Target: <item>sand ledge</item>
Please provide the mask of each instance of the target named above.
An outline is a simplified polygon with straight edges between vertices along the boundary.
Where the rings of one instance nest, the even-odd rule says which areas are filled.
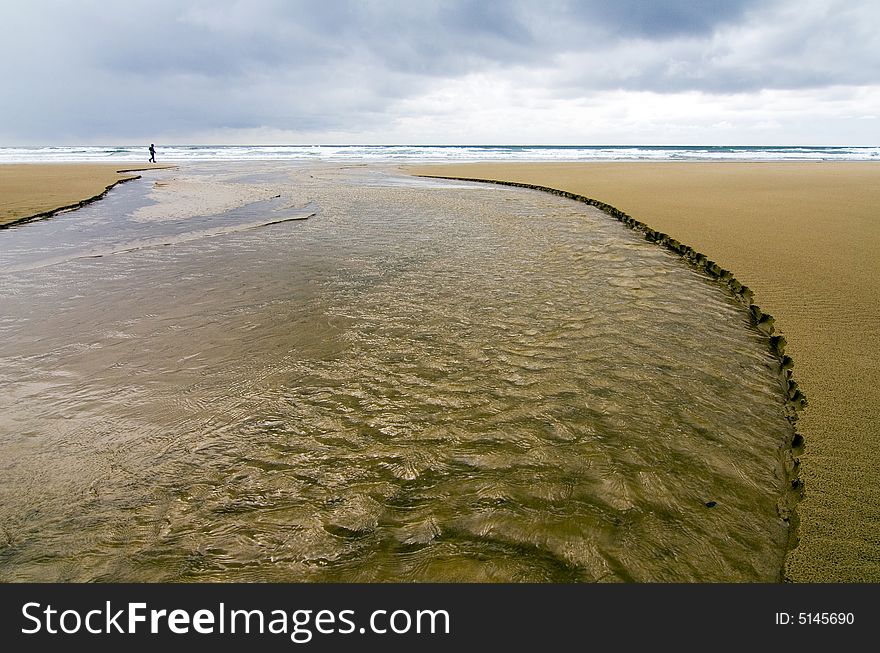
[[[804,438],[796,429],[798,414],[807,404],[806,397],[793,377],[793,360],[785,354],[786,341],[783,335],[775,331],[774,318],[752,302],[754,292],[738,281],[732,272],[722,268],[703,254],[662,232],[656,230],[617,208],[599,200],[563,190],[535,184],[480,178],[418,174],[419,177],[494,184],[531,189],[549,193],[584,203],[599,209],[633,230],[644,234],[645,239],[655,243],[677,254],[691,266],[706,273],[728,289],[741,303],[748,307],[752,323],[766,338],[769,349],[778,361],[781,381],[781,389],[785,398],[785,415],[792,427],[792,438],[780,448],[780,465],[789,488],[778,501],[777,508],[780,517],[790,525],[788,552],[798,545],[798,521],[796,507],[803,495],[804,483],[799,475],[800,463],[798,457],[804,447]],[[780,573],[780,580],[784,580],[784,566]]]
[[[0,229],[50,217],[80,208],[104,198],[110,190],[119,184],[141,178],[136,172],[174,168],[178,166],[165,164],[146,167],[142,166],[119,168],[118,164],[36,163],[4,164],[0,167],[0,193],[5,198],[0,211]]]
[[[78,209],[104,198],[110,190],[123,183],[136,180],[142,177],[138,175],[120,179],[106,186],[101,193],[74,203],[35,214],[16,218],[12,221],[0,224],[0,229],[7,228],[24,223],[52,217],[58,214]]]

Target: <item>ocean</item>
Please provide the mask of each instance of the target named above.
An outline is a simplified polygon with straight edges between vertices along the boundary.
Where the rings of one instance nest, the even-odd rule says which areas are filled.
[[[336,161],[353,159],[379,162],[396,161],[431,162],[502,161],[597,161],[636,160],[659,161],[670,160],[845,161],[880,161],[880,146],[853,147],[799,146],[680,146],[658,145],[564,146],[542,145],[521,146],[501,145],[458,146],[394,145],[164,145],[160,143],[157,147],[158,162],[239,160]],[[68,146],[0,147],[0,163],[47,162],[147,162],[149,143],[135,145],[113,146]]]

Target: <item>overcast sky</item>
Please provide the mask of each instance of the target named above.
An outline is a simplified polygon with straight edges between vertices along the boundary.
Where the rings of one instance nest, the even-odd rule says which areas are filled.
[[[878,145],[880,137],[880,0],[619,0],[424,1],[152,0],[94,1],[0,0],[0,145],[169,143],[418,144],[741,144]]]

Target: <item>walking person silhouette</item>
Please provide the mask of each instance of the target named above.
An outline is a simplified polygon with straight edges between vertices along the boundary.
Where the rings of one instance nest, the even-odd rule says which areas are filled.
[[[154,144],[150,144],[149,149],[150,157],[149,162],[154,163],[156,163],[155,156],[155,148]]]

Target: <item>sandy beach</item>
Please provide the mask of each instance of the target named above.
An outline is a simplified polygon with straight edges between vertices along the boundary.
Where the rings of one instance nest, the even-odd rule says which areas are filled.
[[[779,582],[791,530],[779,513],[790,495],[785,455],[794,432],[778,405],[783,387],[777,362],[745,306],[667,253],[599,211],[550,194],[474,183],[442,183],[395,174],[384,164],[218,161],[193,163],[115,187],[102,201],[1,234],[0,413],[0,522],[5,532],[0,581],[166,581],[759,582]]]
[[[800,543],[787,559],[786,578],[798,582],[880,581],[880,550],[877,533],[880,511],[875,492],[880,462],[874,442],[880,434],[880,424],[873,408],[878,403],[878,325],[880,321],[880,224],[875,211],[880,202],[880,167],[867,163],[751,163],[667,162],[663,163],[483,164],[407,167],[408,173],[512,181],[558,188],[606,202],[712,258],[755,292],[754,302],[776,318],[776,327],[788,340],[787,352],[795,361],[794,377],[809,398],[809,407],[801,413],[798,429],[806,441],[800,474],[807,487],[798,509]],[[0,166],[1,224],[91,199],[130,175],[119,172],[119,166],[84,164],[22,165]]]
[[[169,166],[156,165],[139,167],[117,163],[113,164],[5,164],[0,167],[0,196],[2,200],[0,207],[0,227],[42,216],[63,208],[74,207],[83,202],[98,198],[108,189],[121,182],[136,178],[136,174],[129,174],[139,170],[156,169]]]
[[[777,329],[788,339],[787,353],[795,360],[794,376],[810,400],[797,425],[806,442],[800,471],[807,491],[799,507],[800,543],[787,560],[787,578],[802,582],[880,581],[880,505],[875,498],[880,462],[876,446],[880,424],[874,409],[880,400],[880,351],[880,221],[875,210],[880,203],[880,166],[854,162],[817,163],[664,162],[660,163],[621,163],[475,164],[408,168],[411,173],[512,181],[562,189],[606,202],[712,258],[755,291],[755,303],[775,317]]]

